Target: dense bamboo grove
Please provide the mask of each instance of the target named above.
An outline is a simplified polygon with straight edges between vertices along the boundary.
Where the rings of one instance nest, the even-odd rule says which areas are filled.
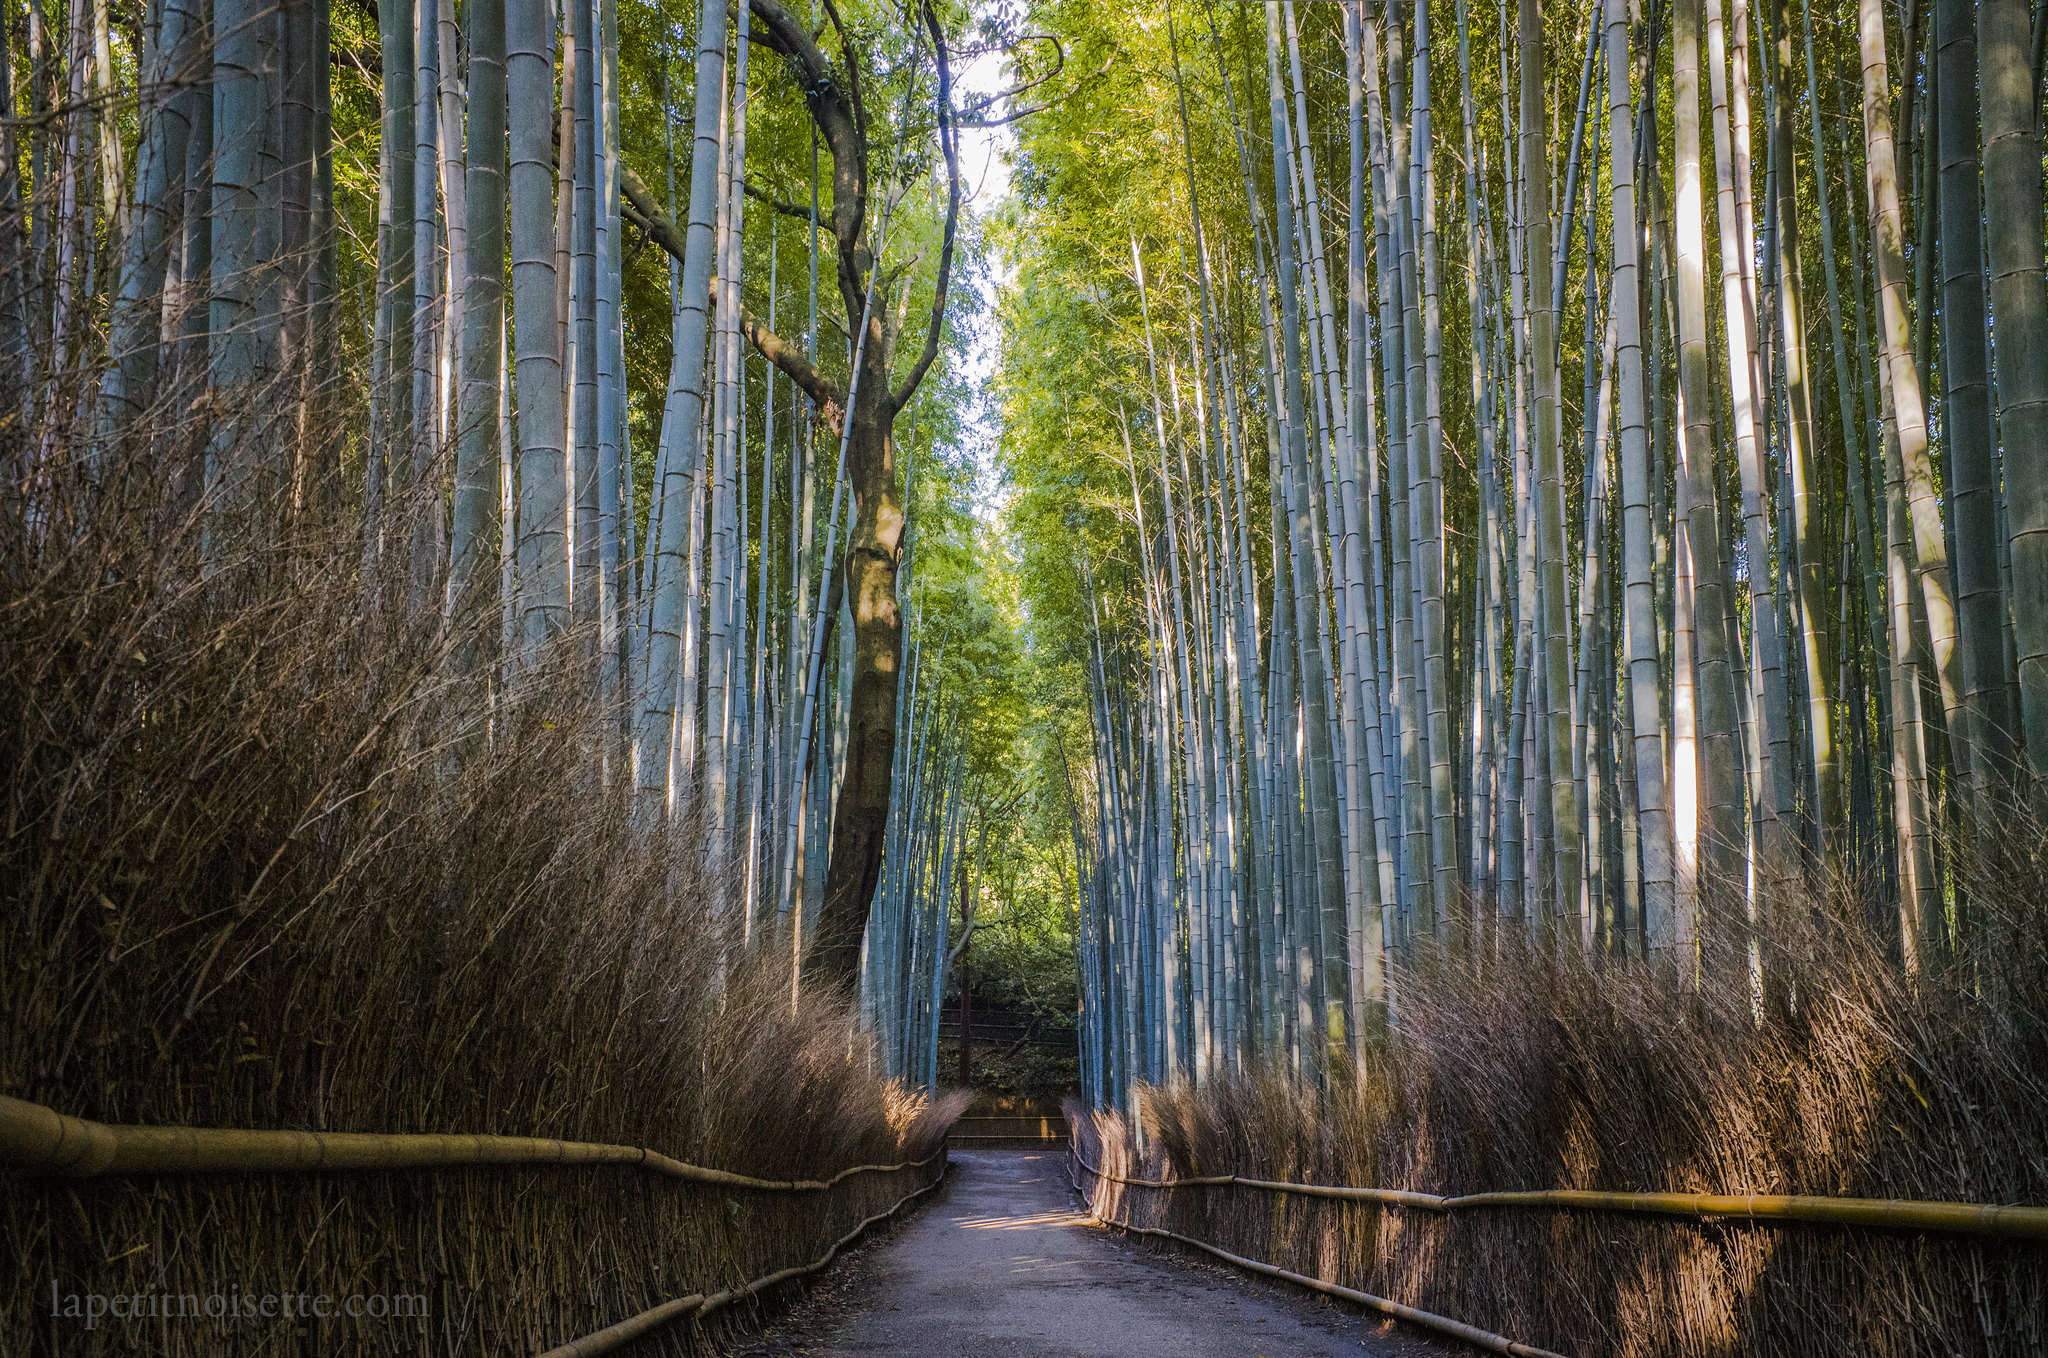
[[[924,6],[798,12],[782,4],[397,0],[337,12],[322,0],[232,9],[225,0],[153,0],[132,15],[89,4],[4,6],[0,346],[6,356],[9,585],[27,591],[75,545],[127,526],[146,486],[159,556],[196,545],[193,580],[288,581],[340,533],[354,535],[364,614],[445,637],[434,671],[452,764],[490,757],[540,674],[567,663],[607,715],[589,749],[594,791],[627,788],[649,853],[683,833],[736,889],[712,899],[724,948],[787,957],[804,986],[860,992],[886,1031],[890,1071],[927,1080],[965,797],[990,793],[1014,685],[1012,631],[975,582],[988,532],[973,517],[960,360],[979,225],[963,213],[955,123],[999,124],[1008,94],[953,90],[954,65],[1019,45],[1016,27]],[[1011,74],[1026,83],[1058,63],[1025,43]],[[862,951],[871,902],[884,926]]]
[[[2042,14],[2027,4],[1462,0],[939,7],[396,1],[369,8],[154,0],[132,15],[80,2],[5,8],[0,341],[20,395],[5,417],[11,577],[26,590],[134,529],[179,589],[222,600],[345,569],[367,624],[439,639],[421,676],[447,778],[504,750],[555,674],[601,711],[577,750],[593,798],[621,793],[648,853],[686,842],[730,888],[707,900],[721,961],[776,957],[802,987],[854,997],[893,1075],[935,1083],[937,1011],[984,896],[1072,923],[1090,1097],[1277,1060],[1319,1082],[1404,1024],[1403,979],[1430,958],[1475,963],[1518,939],[1744,1000],[1758,1018],[1798,1003],[1797,923],[1846,899],[1906,977],[1955,971],[1985,945],[1983,874],[2039,807],[2048,754],[2048,300],[2042,260]],[[1000,526],[981,518],[972,337],[988,260],[1005,262],[997,420],[1008,498]],[[1014,194],[994,215],[966,207],[961,137],[1013,124]]]
[[[2044,473],[2042,18],[2025,3],[1862,5],[1704,0],[1538,6],[1534,0],[1113,6],[1049,0],[1033,21],[1066,34],[1093,83],[1021,131],[1004,380],[1009,472],[1040,644],[1071,659],[1091,735],[1071,764],[1088,1095],[1124,1104],[1140,1082],[1212,1078],[1272,1058],[1318,1078],[1403,1022],[1402,978],[1426,957],[1477,961],[1518,939],[1746,1001],[1758,1017],[1799,1002],[1793,926],[1845,892],[1905,975],[1942,973],[1983,943],[1976,882],[2048,775]]]

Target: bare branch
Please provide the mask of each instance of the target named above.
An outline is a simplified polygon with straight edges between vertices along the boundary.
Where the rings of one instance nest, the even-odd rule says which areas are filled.
[[[789,377],[818,407],[827,424],[835,433],[839,431],[843,414],[844,400],[837,387],[830,379],[816,369],[789,343],[776,335],[757,317],[742,307],[739,311],[739,328],[758,353]]]
[[[956,126],[967,126],[989,108],[1002,101],[1012,99],[1058,77],[1064,69],[1067,60],[1065,48],[1057,36],[1047,33],[1035,33],[1020,36],[1012,46],[1030,42],[1050,42],[1054,47],[1056,59],[1053,69],[1040,77],[1024,81],[1005,90],[985,96],[963,107],[956,120]]]
[[[1115,61],[1117,53],[1112,52],[1096,72],[1079,78],[1071,88],[1042,102],[1018,108],[1000,116],[956,115],[953,120],[956,131],[965,129],[986,130],[1007,125],[1044,111],[1063,103],[1103,78]],[[972,108],[981,111],[1003,97],[1013,97],[1044,82],[1033,81],[1003,94],[976,101]],[[918,126],[906,130],[905,139],[923,135],[929,129]]]
[[[743,180],[742,187],[745,194],[764,204],[776,213],[798,219],[810,224],[813,216],[810,208],[789,203],[775,198],[769,193],[756,187],[753,183]],[[818,229],[830,234],[833,229],[829,221],[821,216],[817,222]]]
[[[618,166],[623,203],[623,214],[680,264],[684,260],[686,251],[682,237],[646,185],[632,169],[620,159]]]
[[[780,0],[750,0],[750,9],[774,40],[775,49],[786,52],[800,71],[805,102],[833,159],[830,231],[838,243],[837,268],[840,297],[850,316],[859,316],[864,290],[865,251],[863,241],[868,201],[866,116],[856,71],[850,66],[842,84],[811,34]],[[837,14],[828,2],[827,9],[837,23]]]
[[[759,354],[789,377],[818,406],[830,427],[837,431],[845,400],[834,383],[807,361],[803,355],[742,307],[739,314],[739,329]],[[623,199],[622,217],[680,263],[686,251],[681,236],[639,176],[622,162],[619,167]]]
[[[1028,105],[997,118],[964,118],[959,120],[956,125],[960,129],[983,130],[1004,126],[1044,111],[1052,106],[1051,102]]]
[[[935,44],[938,85],[937,104],[940,136],[948,171],[948,205],[930,323],[924,347],[907,377],[892,398],[895,409],[900,409],[909,401],[936,358],[943,327],[961,204],[961,187],[956,134],[951,121],[951,82],[949,60],[943,31],[928,1],[923,6],[924,17]]]

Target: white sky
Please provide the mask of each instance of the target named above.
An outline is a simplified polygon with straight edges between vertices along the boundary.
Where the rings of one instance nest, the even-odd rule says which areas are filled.
[[[1009,126],[963,129],[960,134],[961,172],[969,210],[978,215],[992,212],[1010,191],[1010,176],[1002,155],[1014,144]],[[1006,87],[1002,53],[986,53],[975,58],[957,71],[955,102],[964,105],[975,99]],[[999,432],[992,406],[980,401],[981,436],[970,440],[969,449],[981,463],[983,500],[979,511],[986,520],[994,511],[994,439]],[[981,385],[992,376],[998,359],[998,340],[993,313],[984,313],[970,344],[965,376],[972,384]],[[1011,270],[1006,259],[991,259],[990,285],[997,290],[1008,284]]]
[[[1009,176],[999,154],[1011,144],[1010,129],[1005,126],[988,129],[976,128],[964,129],[961,134],[962,166],[965,186],[977,211],[987,211],[1009,191]],[[963,103],[997,91],[1004,87],[1001,53],[985,53],[975,58],[958,72],[956,102]]]

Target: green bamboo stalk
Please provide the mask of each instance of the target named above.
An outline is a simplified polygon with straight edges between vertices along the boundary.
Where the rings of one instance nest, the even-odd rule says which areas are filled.
[[[1760,379],[1751,264],[1754,250],[1748,225],[1749,167],[1745,126],[1735,118],[1738,98],[1746,113],[1746,80],[1738,58],[1737,78],[1731,80],[1721,0],[1706,0],[1706,24],[1717,187],[1717,211],[1724,325],[1728,354],[1729,389],[1744,536],[1751,636],[1746,707],[1751,735],[1747,743],[1757,776],[1749,796],[1759,862],[1759,887],[1778,878],[1789,850],[1781,815],[1791,810],[1786,788],[1791,764],[1782,640],[1777,623],[1765,489],[1758,447],[1761,404],[1769,394]],[[1738,629],[1729,627],[1730,670],[1743,663]],[[1759,910],[1755,889],[1746,893],[1753,928]]]
[[[1813,814],[1822,863],[1832,863],[1845,844],[1841,774],[1834,748],[1835,641],[1829,620],[1822,496],[1813,462],[1814,422],[1808,372],[1793,114],[1795,95],[1792,38],[1783,0],[1771,0],[1773,106],[1771,130],[1778,240],[1778,317],[1785,374],[1784,473],[1789,476],[1799,575],[1797,597],[1804,685],[1807,703],[1806,735],[1815,800]]]
[[[1550,811],[1556,875],[1547,885],[1555,894],[1549,913],[1581,928],[1581,839],[1575,815],[1576,791],[1570,776],[1572,759],[1571,662],[1567,617],[1563,507],[1563,451],[1561,443],[1555,300],[1544,290],[1531,301],[1529,342],[1533,377],[1532,457],[1537,484],[1534,510],[1543,629],[1543,664],[1546,689],[1545,739],[1550,761]],[[1552,258],[1548,157],[1541,141],[1543,98],[1543,33],[1536,0],[1518,0],[1521,59],[1521,154],[1528,258],[1534,262]]]
[[[218,421],[209,444],[207,481],[215,510],[237,515],[253,509],[250,458],[253,431],[249,404],[269,369],[262,339],[263,281],[259,276],[270,262],[263,253],[265,223],[260,202],[263,176],[264,74],[272,57],[271,26],[260,22],[251,0],[218,0],[214,7],[213,75],[215,107],[212,167],[209,382],[218,411],[246,411],[243,417]],[[61,324],[53,340],[61,358],[63,343]]]
[[[417,507],[432,503],[436,511],[411,513],[409,604],[415,616],[424,616],[437,605],[436,574],[446,555],[440,512],[441,368],[444,268],[442,259],[440,198],[437,194],[440,86],[439,6],[444,0],[413,0],[416,107],[414,117],[414,265],[412,299],[412,423],[409,440],[408,499]]]
[[[468,49],[466,179],[467,275],[464,279],[460,383],[457,405],[455,485],[450,542],[450,596],[462,601],[479,593],[490,563],[490,522],[500,499],[496,443],[503,336],[506,235],[506,13],[502,6],[471,2],[464,11]]]
[[[1294,577],[1295,634],[1301,665],[1300,685],[1308,814],[1306,818],[1312,849],[1319,954],[1312,981],[1321,1005],[1317,1036],[1325,1045],[1315,1064],[1341,1061],[1347,1048],[1348,969],[1330,964],[1330,958],[1345,956],[1347,936],[1337,795],[1328,706],[1329,685],[1317,639],[1319,604],[1314,601],[1297,565]],[[1300,297],[1296,275],[1293,202],[1288,183],[1289,126],[1280,72],[1281,12],[1279,0],[1267,0],[1268,72],[1275,172],[1275,237],[1282,319],[1281,329],[1288,471],[1292,494],[1288,508],[1290,545],[1301,558],[1309,557],[1313,527],[1309,502],[1306,403],[1302,375]]]
[[[1937,123],[1942,331],[1944,338],[1942,429],[1944,435],[1946,480],[1954,516],[1955,579],[1976,818],[1980,827],[1993,825],[2018,770],[2015,725],[2008,704],[2010,677],[2006,672],[2005,608],[1999,559],[1988,329],[1978,320],[1988,313],[1980,222],[1977,37],[1972,4],[1936,0],[1934,36],[1941,108]]]
[[[1708,347],[1700,126],[1699,0],[1679,0],[1675,6],[1674,77],[1679,400],[1683,414],[1678,438],[1678,475],[1686,484],[1687,549],[1691,559],[1693,673],[1690,677],[1699,748],[1682,754],[1697,761],[1698,801],[1703,810],[1694,889],[1722,889],[1744,880],[1739,870],[1745,838],[1742,808],[1742,769],[1736,696],[1737,646],[1726,630],[1725,569],[1711,430],[1714,402]],[[1683,743],[1691,733],[1681,729],[1676,737]],[[1675,767],[1674,783],[1688,776]]]
[[[1604,17],[1610,115],[1610,175],[1612,187],[1612,315],[1615,332],[1616,422],[1623,505],[1624,612],[1644,926],[1653,956],[1665,961],[1673,949],[1671,828],[1667,805],[1653,561],[1654,550],[1642,354],[1634,138],[1626,9],[1621,0],[1605,0]]]
[[[167,84],[196,60],[203,33],[200,14],[192,0],[160,0],[151,7],[156,18],[142,72],[143,100],[132,209],[112,311],[108,350],[112,362],[100,386],[99,438],[134,419],[152,398],[159,364],[165,280],[175,242],[178,200],[184,177],[192,126],[190,102]],[[5,207],[13,211],[18,197],[10,191]],[[0,287],[15,287],[16,280],[0,276]]]
[[[1902,947],[1909,971],[1929,963],[1941,942],[1940,891],[1929,862],[1926,840],[1931,831],[1924,796],[1925,769],[1911,605],[1921,603],[1946,706],[1955,689],[1954,618],[1948,593],[1942,525],[1934,491],[1919,373],[1915,365],[1904,280],[1903,229],[1887,94],[1889,88],[1882,13],[1877,0],[1859,0],[1859,44],[1863,75],[1863,124],[1867,148],[1866,176],[1885,380],[1880,389],[1888,474],[1893,635],[1894,779],[1902,881],[1901,910]]]
[[[716,211],[727,14],[726,0],[703,0],[699,18],[694,97],[694,147],[691,159],[689,206],[662,439],[666,452],[649,509],[659,508],[659,526],[645,588],[651,595],[647,671],[634,736],[638,790],[644,798],[660,797],[665,811],[676,804],[671,769],[679,753],[688,748],[681,731],[687,709],[679,708],[678,689],[685,668],[684,635],[695,631],[688,613],[694,599],[691,539],[705,411],[704,371],[715,247],[713,220]],[[694,676],[693,655],[686,669]]]
[[[2043,234],[2040,94],[2041,40],[2048,27],[2036,21],[2029,58],[2025,0],[1985,0],[1977,6],[1984,209],[1987,226],[1990,310],[1996,331],[1996,378],[2012,580],[2010,596],[2025,751],[2034,773],[2036,796],[2048,795],[2048,298],[2041,253],[2032,243]]]

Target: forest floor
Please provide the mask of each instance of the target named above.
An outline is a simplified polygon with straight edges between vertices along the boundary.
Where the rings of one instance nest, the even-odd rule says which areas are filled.
[[[953,1151],[947,1185],[913,1219],[865,1243],[760,1335],[741,1344],[742,1358],[850,1358],[855,1355],[1003,1358],[1320,1358],[1366,1354],[1381,1358],[1436,1358],[1453,1350],[1416,1338],[1349,1307],[1133,1239],[1089,1222],[1070,1186],[1063,1157],[1038,1151]]]

